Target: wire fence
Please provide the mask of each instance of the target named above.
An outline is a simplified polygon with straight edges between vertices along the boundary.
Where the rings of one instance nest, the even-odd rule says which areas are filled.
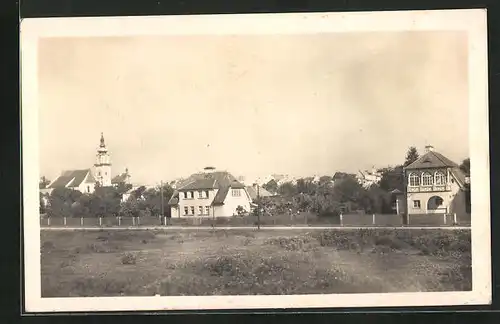
[[[50,217],[43,215],[40,219],[40,226],[45,227],[119,227],[142,226],[205,226],[209,227],[226,226],[320,226],[330,226],[334,227],[343,226],[369,227],[378,226],[382,227],[387,226],[393,227],[402,226],[470,226],[470,214],[461,215],[453,214],[432,214],[410,215],[406,218],[402,215],[390,214],[343,214],[336,216],[321,217],[311,213],[301,213],[297,214],[284,214],[273,216],[242,216],[220,217],[213,218],[209,217],[199,217],[193,216],[189,217],[173,218],[158,216],[132,217]]]

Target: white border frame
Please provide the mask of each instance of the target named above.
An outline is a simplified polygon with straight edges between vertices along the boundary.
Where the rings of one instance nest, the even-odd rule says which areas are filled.
[[[224,309],[309,308],[344,307],[429,306],[491,304],[490,202],[489,183],[489,161],[486,10],[481,9],[467,10],[331,13],[310,13],[176,16],[78,18],[42,18],[26,19],[21,22],[22,128],[24,228],[25,294],[25,312],[116,311],[197,310]],[[149,297],[41,298],[40,251],[38,202],[39,156],[38,150],[37,49],[38,39],[44,37],[67,37],[202,34],[284,34],[329,32],[400,31],[404,30],[460,30],[468,33],[469,59],[469,136],[474,188],[472,192],[472,240],[473,288],[471,292],[356,294],[258,296]]]

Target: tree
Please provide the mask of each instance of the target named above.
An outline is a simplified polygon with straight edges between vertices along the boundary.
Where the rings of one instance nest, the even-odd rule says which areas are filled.
[[[50,184],[51,181],[49,180],[44,176],[43,175],[40,179],[39,184],[39,189],[44,189],[46,188],[48,184]]]
[[[49,217],[64,217],[71,216],[71,212],[72,206],[82,195],[82,193],[78,191],[66,188],[55,188],[51,193],[49,197],[49,205],[47,209],[47,213]]]
[[[267,182],[267,183],[263,185],[263,188],[272,193],[276,193],[278,190],[278,184],[275,179],[271,179],[271,180]]]
[[[470,158],[467,158],[463,160],[459,167],[467,176],[470,176]]]
[[[48,207],[46,203],[46,199],[48,198],[48,195],[40,192],[39,195],[39,213],[41,214],[45,214],[47,211]]]
[[[404,175],[403,166],[399,165],[397,166],[384,168],[379,170],[382,176],[379,185],[380,188],[388,192],[397,189],[404,192]]]
[[[319,184],[320,186],[329,185],[332,183],[333,177],[331,176],[321,176],[319,179]]]
[[[411,147],[409,148],[406,154],[406,156],[404,166],[405,167],[409,165],[415,161],[419,158],[419,154],[416,148],[417,147]]]
[[[278,191],[281,195],[290,197],[294,196],[297,192],[297,187],[292,183],[290,182],[286,182],[279,186]]]
[[[301,178],[303,179],[298,179],[296,185],[296,191],[297,193],[308,194],[315,194],[317,189],[317,185],[313,182],[314,178]]]
[[[118,182],[116,185],[116,189],[118,193],[120,196],[121,197],[127,192],[131,189],[132,189],[132,185],[123,181],[122,182]]]

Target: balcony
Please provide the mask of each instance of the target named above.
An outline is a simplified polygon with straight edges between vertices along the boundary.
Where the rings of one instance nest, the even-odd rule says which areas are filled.
[[[428,192],[440,192],[451,191],[451,186],[452,185],[448,184],[447,185],[443,185],[423,186],[417,186],[411,187],[413,186],[408,186],[408,191],[409,193]]]

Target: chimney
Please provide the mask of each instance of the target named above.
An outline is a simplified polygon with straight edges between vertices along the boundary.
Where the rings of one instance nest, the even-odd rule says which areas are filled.
[[[214,172],[215,172],[215,167],[214,167],[208,166],[210,167],[205,167],[204,169],[204,173],[206,174],[210,174]]]
[[[425,146],[425,149],[426,153],[433,151],[434,151],[434,147],[432,145],[429,145]]]

